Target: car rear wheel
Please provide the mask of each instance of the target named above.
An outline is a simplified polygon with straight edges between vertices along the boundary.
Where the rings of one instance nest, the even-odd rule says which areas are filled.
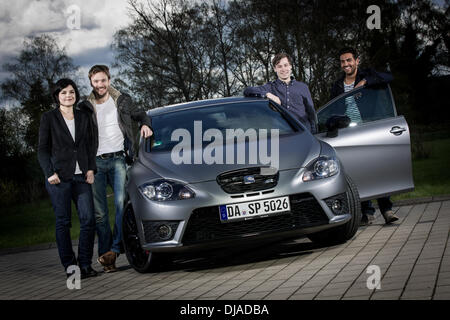
[[[127,259],[130,265],[137,271],[141,273],[144,273],[157,270],[159,258],[158,254],[156,254],[150,251],[143,249],[140,242],[136,220],[132,206],[129,201],[124,208],[123,223],[122,222],[123,233],[123,243]]]
[[[346,179],[347,185],[347,196],[349,211],[351,215],[351,219],[345,224],[334,228],[309,235],[308,238],[312,241],[324,245],[333,245],[343,243],[352,238],[356,233],[358,229],[361,218],[361,205],[358,191],[356,186],[351,179],[347,175]]]

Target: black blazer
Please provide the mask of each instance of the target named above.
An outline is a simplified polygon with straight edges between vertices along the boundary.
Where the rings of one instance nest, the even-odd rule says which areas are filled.
[[[89,170],[96,172],[96,167],[94,145],[94,141],[92,134],[91,122],[88,114],[74,107],[75,130],[75,143],[62,115],[58,108],[42,114],[39,131],[38,160],[47,179],[55,173],[59,176],[60,180],[65,181],[71,180],[75,172],[76,164],[77,160],[80,168],[84,175]]]

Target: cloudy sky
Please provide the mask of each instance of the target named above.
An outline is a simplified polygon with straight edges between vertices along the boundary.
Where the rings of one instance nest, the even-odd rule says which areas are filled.
[[[114,33],[125,26],[131,21],[128,15],[128,5],[127,0],[0,0],[0,82],[9,75],[1,71],[1,66],[18,55],[22,48],[24,39],[30,36],[48,33],[57,38],[60,46],[65,46],[68,54],[73,60],[76,65],[80,66],[85,74],[92,64],[112,64],[113,56],[110,46],[112,42]],[[75,29],[77,20],[73,17],[79,12],[80,22],[79,29]],[[434,2],[443,6],[446,0],[434,0]]]
[[[17,0],[13,1],[7,0],[0,0],[0,66],[9,61],[18,55],[23,46],[23,42],[26,37],[45,33],[49,33],[57,39],[61,47],[65,46],[67,54],[72,58],[75,64],[81,67],[86,74],[91,65],[99,63],[106,64],[112,64],[113,58],[110,46],[115,32],[130,22],[127,12],[128,5],[126,0]],[[8,75],[0,71],[0,82]],[[78,30],[77,21],[81,22]],[[79,11],[80,20],[76,18]]]

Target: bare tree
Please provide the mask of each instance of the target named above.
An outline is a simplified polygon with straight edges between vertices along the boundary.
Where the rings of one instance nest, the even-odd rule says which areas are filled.
[[[121,68],[121,73],[130,83],[129,88],[137,95],[141,102],[153,107],[159,106],[163,104],[194,100],[208,97],[212,94],[209,86],[213,84],[214,54],[211,41],[204,34],[204,17],[202,13],[202,6],[183,0],[162,0],[144,3],[136,0],[129,0],[130,14],[133,20],[132,24],[116,33],[113,46],[116,52],[116,58]]]
[[[65,48],[60,48],[55,39],[51,36],[47,34],[25,39],[22,50],[14,62],[3,64],[3,70],[10,73],[11,77],[3,82],[1,86],[3,98],[12,98],[20,102],[27,100],[32,88],[37,82],[41,82],[44,90],[48,91],[60,77],[71,77],[76,79],[78,67],[73,64],[71,58],[66,55]]]

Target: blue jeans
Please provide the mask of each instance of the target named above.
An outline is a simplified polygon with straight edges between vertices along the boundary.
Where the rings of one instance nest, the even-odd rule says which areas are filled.
[[[80,231],[78,251],[78,264],[82,267],[87,267],[91,265],[93,253],[95,234],[95,225],[92,190],[90,185],[85,182],[84,174],[73,176],[73,180],[54,185],[50,184],[46,179],[46,188],[50,196],[56,219],[56,238],[58,250],[61,262],[65,269],[72,265],[77,265],[77,259],[73,251],[70,233],[71,223],[71,201],[73,200],[77,208],[80,224]]]
[[[96,229],[98,237],[98,255],[100,256],[109,251],[120,253],[122,248],[122,222],[125,194],[126,172],[125,156],[115,156],[107,159],[101,159],[100,157],[96,157],[97,172],[95,176],[95,180],[93,185],[94,205],[95,209]],[[107,188],[108,184],[112,187],[114,194],[115,210],[116,208],[115,217],[114,231],[112,232],[110,227],[107,200]]]
[[[389,196],[385,197],[379,198],[377,200],[379,208],[382,214],[383,214],[387,211],[392,210],[393,203],[391,201]],[[361,210],[363,215],[365,214],[369,214],[374,215],[375,211],[375,209],[372,205],[372,204],[371,200],[368,200],[361,203]]]

